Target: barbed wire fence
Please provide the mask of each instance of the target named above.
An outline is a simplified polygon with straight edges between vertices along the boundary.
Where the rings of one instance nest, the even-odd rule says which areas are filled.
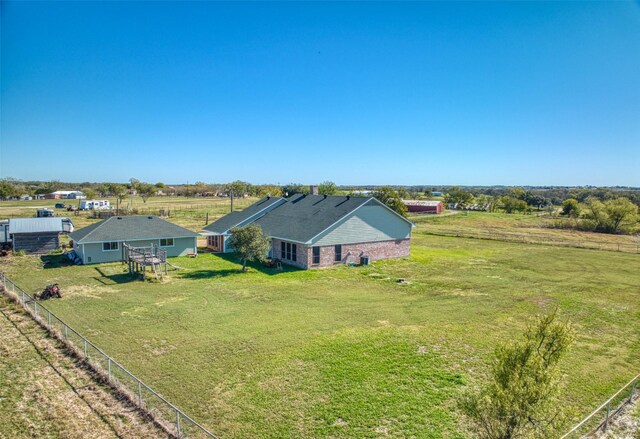
[[[18,286],[2,272],[0,272],[0,282],[6,295],[21,305],[36,322],[68,347],[81,359],[103,378],[118,392],[149,416],[170,435],[179,438],[209,438],[218,439],[215,435],[194,420],[130,372],[118,362],[36,300],[33,296],[27,293]]]

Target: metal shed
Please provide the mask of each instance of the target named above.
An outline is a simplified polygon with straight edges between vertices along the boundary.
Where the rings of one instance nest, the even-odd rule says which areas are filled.
[[[13,249],[17,251],[22,250],[28,253],[47,253],[59,247],[59,237],[60,233],[68,233],[73,231],[73,224],[69,218],[18,218],[9,220],[9,234],[13,242]]]

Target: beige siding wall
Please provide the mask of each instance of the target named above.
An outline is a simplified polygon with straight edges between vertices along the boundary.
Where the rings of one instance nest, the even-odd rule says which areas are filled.
[[[110,262],[122,261],[122,243],[120,243],[119,249],[114,251],[103,251],[103,247],[102,243],[96,243],[92,244],[84,244],[84,249],[83,260],[84,264],[88,264]],[[167,256],[170,257],[184,256],[191,253],[197,253],[197,249],[196,238],[174,238],[174,247],[162,247],[162,249],[167,251]],[[159,246],[159,240],[145,240],[141,241],[127,241],[127,244],[134,247],[141,247],[153,245]],[[79,255],[83,253],[80,249]]]
[[[377,242],[391,240],[401,240],[410,238],[411,230],[411,225],[388,210],[384,207],[375,203],[370,205],[366,205],[358,209],[338,224],[314,239],[312,246],[323,246],[339,244],[371,242]]]

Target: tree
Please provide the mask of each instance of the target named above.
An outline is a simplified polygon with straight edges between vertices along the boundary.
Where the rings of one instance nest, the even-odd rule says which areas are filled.
[[[256,195],[260,197],[271,196],[277,197],[282,196],[282,190],[280,186],[274,185],[263,185],[256,187],[257,191]]]
[[[521,199],[515,198],[511,196],[504,196],[499,199],[499,205],[505,212],[509,214],[517,212],[525,212],[527,209],[527,203]]]
[[[238,180],[224,185],[227,192],[235,197],[243,197],[249,190],[249,189],[252,184]]]
[[[97,191],[92,188],[88,187],[83,189],[83,193],[87,198],[88,199],[95,199],[97,196]]]
[[[242,271],[246,273],[246,265],[248,261],[260,261],[264,260],[270,248],[270,240],[262,233],[262,229],[255,223],[243,228],[235,228],[231,230],[231,237],[229,240],[229,244],[234,250],[243,263]]]
[[[160,190],[161,190],[167,187],[166,186],[163,182],[157,182],[155,185],[155,187]]]
[[[445,204],[457,205],[457,208],[463,208],[467,207],[473,203],[474,198],[472,194],[459,187],[455,186],[450,188],[448,192],[444,198]]]
[[[11,197],[19,196],[18,192],[17,187],[14,181],[8,179],[0,180],[0,199],[5,199]]]
[[[562,207],[561,214],[570,218],[578,218],[581,213],[581,208],[579,202],[575,199],[571,198],[566,200],[562,203]]]
[[[127,186],[120,184],[114,183],[109,185],[109,191],[112,196],[116,197],[117,201],[116,208],[117,212],[119,212],[120,205],[122,201],[126,198],[127,194]]]
[[[138,193],[142,198],[143,199],[143,203],[146,203],[147,199],[151,197],[156,194],[157,190],[155,186],[147,183],[138,183],[137,188]]]
[[[407,213],[407,208],[397,191],[390,187],[386,186],[379,188],[373,192],[373,196],[386,205],[395,211],[399,214],[406,217]]]
[[[291,196],[295,194],[309,194],[310,190],[309,187],[301,184],[295,183],[289,183],[291,184],[284,185],[282,188],[282,193],[286,196]]]
[[[324,181],[326,182],[321,183],[318,188],[318,193],[321,195],[335,195],[338,191],[337,185],[333,182],[329,181]]]
[[[137,193],[140,184],[142,183],[137,179],[135,178],[130,178],[129,182],[129,188],[136,191]]]
[[[628,199],[624,197],[620,197],[615,199],[609,200],[604,202],[606,212],[608,217],[610,229],[614,233],[631,229],[638,224],[638,207]]]
[[[541,438],[553,437],[562,421],[561,405],[556,402],[562,383],[558,365],[575,338],[570,323],[557,321],[556,310],[548,315],[540,318],[528,326],[521,340],[499,346],[494,353],[489,382],[479,389],[464,396],[461,402],[461,408],[477,427],[478,437],[485,439]]]

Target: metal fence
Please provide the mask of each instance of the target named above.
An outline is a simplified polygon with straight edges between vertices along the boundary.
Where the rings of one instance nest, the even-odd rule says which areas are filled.
[[[606,432],[610,426],[611,418],[621,412],[627,404],[632,402],[640,385],[640,373],[630,381],[593,412],[576,425],[571,430],[561,437],[561,439],[587,438],[594,437],[600,432]]]
[[[20,288],[3,273],[0,273],[0,281],[6,292],[12,293],[16,299],[41,326],[48,330],[51,334],[65,343],[81,358],[108,381],[117,391],[126,396],[129,400],[151,416],[156,422],[170,434],[178,438],[215,438],[217,437],[179,409],[130,372],[123,366],[45,307],[39,303],[30,295]]]

